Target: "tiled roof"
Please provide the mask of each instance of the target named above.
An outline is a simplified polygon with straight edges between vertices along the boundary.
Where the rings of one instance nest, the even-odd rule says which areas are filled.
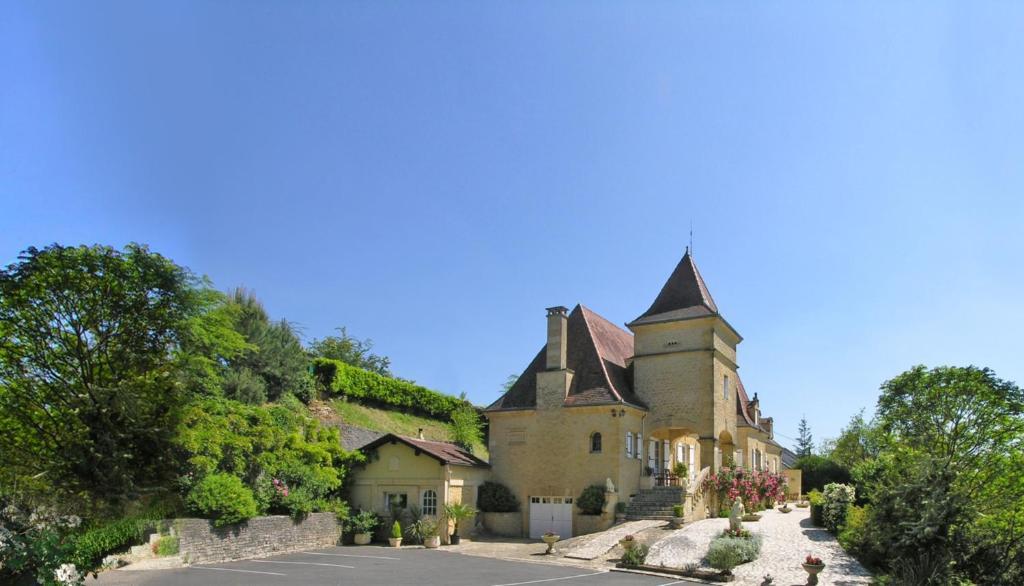
[[[578,304],[568,316],[567,333],[567,367],[574,372],[568,395],[565,400],[565,406],[575,406],[628,403],[642,408],[646,407],[633,392],[630,370],[626,364],[633,352],[633,342],[632,335],[584,306]],[[543,346],[512,387],[486,410],[491,411],[517,409],[533,409],[536,405],[536,374],[545,370],[546,364],[545,348]]]
[[[666,282],[655,300],[646,312],[633,321],[631,325],[692,318],[719,314],[718,309],[688,250]]]
[[[369,450],[389,442],[397,442],[404,443],[418,452],[424,453],[434,458],[443,464],[488,468],[489,464],[466,450],[452,443],[420,439],[394,434],[386,434],[373,441],[361,447],[362,450]]]

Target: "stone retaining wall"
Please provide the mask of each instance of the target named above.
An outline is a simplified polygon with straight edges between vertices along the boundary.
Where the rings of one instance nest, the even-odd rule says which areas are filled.
[[[215,528],[208,519],[177,519],[172,522],[173,531],[180,539],[179,551],[187,563],[208,563],[260,557],[332,546],[340,543],[342,527],[334,513],[312,513],[303,520],[298,522],[287,516],[270,516],[253,518],[244,523]]]
[[[481,514],[484,528],[491,534],[496,536],[511,537],[524,537],[522,517],[521,512],[503,513],[486,512]]]

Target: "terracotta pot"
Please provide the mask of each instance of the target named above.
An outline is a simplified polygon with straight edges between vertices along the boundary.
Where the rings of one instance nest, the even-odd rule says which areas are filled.
[[[622,546],[624,550],[630,550],[634,548],[638,543],[636,539],[628,540],[623,539],[619,541],[620,546]]]
[[[398,548],[400,547],[402,542],[402,538],[389,538],[389,543],[391,547]]]
[[[807,584],[811,586],[818,584],[818,579],[817,575],[825,568],[825,564],[821,564],[819,565],[803,563],[802,565],[805,570],[809,575]]]
[[[425,538],[424,543],[425,548],[430,549],[437,549],[440,545],[440,536],[435,535],[430,537]]]
[[[372,533],[356,533],[354,536],[354,543],[357,545],[366,545],[372,542]]]

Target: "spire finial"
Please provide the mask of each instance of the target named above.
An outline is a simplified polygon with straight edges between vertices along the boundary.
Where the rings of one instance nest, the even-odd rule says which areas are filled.
[[[692,219],[691,217],[690,224],[689,241],[689,245],[687,248],[687,252],[692,254],[693,246],[693,234]]]

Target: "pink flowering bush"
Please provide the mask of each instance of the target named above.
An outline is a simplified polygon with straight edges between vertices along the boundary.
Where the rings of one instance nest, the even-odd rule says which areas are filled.
[[[721,506],[725,507],[736,499],[740,498],[746,510],[752,512],[768,508],[776,502],[780,503],[785,502],[786,482],[784,476],[772,472],[747,470],[737,467],[724,467],[716,473],[710,474],[705,481],[704,489],[712,492],[716,495]]]

